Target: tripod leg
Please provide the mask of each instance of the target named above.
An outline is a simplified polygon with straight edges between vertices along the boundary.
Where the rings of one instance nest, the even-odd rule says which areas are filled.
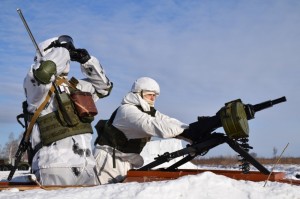
[[[190,161],[196,157],[198,155],[189,155],[183,158],[179,161],[170,166],[171,167],[166,168],[166,170],[174,170],[178,168],[180,166]]]
[[[173,159],[181,156],[188,155],[187,157],[191,157],[190,158],[190,160],[188,160],[189,158],[184,158],[180,161],[171,166],[171,169],[175,169],[175,168],[180,166],[188,161],[192,160],[192,159],[198,155],[200,155],[219,145],[224,143],[226,141],[224,135],[219,133],[215,133],[206,139],[187,147],[177,151],[170,153],[166,153],[162,155],[157,157],[154,161],[138,169],[138,170],[142,171],[149,170],[157,166],[169,161]]]
[[[266,175],[270,174],[270,171],[261,164],[247,152],[243,149],[242,149],[238,143],[233,140],[230,140],[229,137],[226,141],[226,142],[232,149],[238,153],[243,157],[255,167],[261,172]]]

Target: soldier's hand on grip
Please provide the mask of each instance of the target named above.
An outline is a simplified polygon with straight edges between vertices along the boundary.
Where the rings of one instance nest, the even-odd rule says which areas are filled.
[[[217,128],[221,127],[222,126],[220,118],[218,114],[215,114],[217,115],[211,117],[207,116],[198,117],[198,121],[193,123],[189,124],[189,128],[185,130],[184,131],[181,135],[181,136],[191,140],[193,141],[197,141],[203,138],[208,136],[213,131]]]

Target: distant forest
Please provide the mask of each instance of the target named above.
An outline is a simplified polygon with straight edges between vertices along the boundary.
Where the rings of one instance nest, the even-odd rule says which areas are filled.
[[[16,138],[14,134],[15,133],[10,133],[9,136],[8,140],[5,144],[4,146],[0,145],[0,159],[3,159],[11,161],[12,157],[13,159],[16,153],[20,142],[22,138],[23,134]],[[27,153],[24,153],[24,157],[21,159],[24,161],[28,160],[27,159]]]

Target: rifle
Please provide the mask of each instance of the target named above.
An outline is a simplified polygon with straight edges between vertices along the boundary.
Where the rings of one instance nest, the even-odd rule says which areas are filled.
[[[235,120],[231,115],[226,115],[226,109],[230,109],[230,111],[236,110],[236,109],[240,104],[243,108],[238,115],[234,115],[240,117],[245,117],[237,119],[244,119],[249,120],[254,118],[254,114],[257,112],[273,106],[274,105],[286,101],[286,97],[283,97],[273,100],[266,101],[258,104],[253,105],[249,104],[242,104],[240,100],[235,100],[224,104],[226,105],[221,110],[221,117],[229,117],[229,120],[223,119],[225,121],[222,122],[225,133],[211,132],[220,127],[221,126],[215,126],[211,128],[210,135],[201,139],[182,149],[171,153],[167,152],[162,155],[158,155],[154,161],[136,170],[142,171],[146,171],[164,163],[168,162],[173,159],[177,158],[181,156],[186,156],[167,168],[161,170],[167,171],[171,171],[176,169],[180,166],[193,159],[198,155],[202,156],[206,154],[209,150],[221,144],[226,143],[235,151],[242,157],[240,167],[244,173],[248,173],[250,169],[249,162],[260,171],[264,174],[270,174],[270,171],[261,164],[254,158],[248,152],[252,147],[248,145],[248,133],[244,132],[245,128],[237,132],[233,132],[232,128],[224,127],[227,125],[237,127],[239,127],[236,122],[228,123],[228,121]]]
[[[19,120],[19,116],[20,118],[22,114],[18,116],[17,115],[17,119],[20,124],[26,129],[23,134],[23,136],[21,140],[17,151],[15,155],[15,161],[11,169],[7,179],[9,181],[11,180],[14,174],[17,169],[23,155],[27,150],[30,144],[29,140],[31,132],[33,126],[32,121],[28,128],[27,121],[27,120],[24,116],[25,124],[26,125],[22,125],[22,124]],[[18,8],[17,11],[28,33],[36,49],[42,57],[42,54],[31,32],[23,15],[21,9]],[[26,110],[24,110],[24,103],[23,105],[23,112],[24,114]]]
[[[24,110],[24,103],[23,106],[23,110],[26,130],[25,130],[17,151],[15,155],[15,160],[14,164],[11,169],[7,179],[9,181],[11,180],[14,174],[17,169],[23,155],[29,147],[30,143],[29,141],[33,126],[40,113],[48,101],[54,91],[51,87],[48,93],[47,97],[36,111],[32,117],[29,126],[27,126],[27,121],[26,114],[27,110]],[[29,35],[37,51],[40,55],[42,58],[42,54],[33,36],[25,19],[21,11],[21,9],[17,9],[17,11]],[[17,116],[17,120],[19,117],[21,116]],[[19,120],[18,121],[20,124]]]
[[[28,148],[29,144],[29,142],[27,141],[25,141],[26,129],[21,140],[17,151],[15,155],[15,159],[14,163],[11,168],[11,170],[7,179],[8,180],[10,181],[12,178],[17,168],[19,163],[20,163],[21,159]],[[28,127],[28,114],[29,114],[27,110],[27,106],[28,106],[26,101],[24,101],[22,105],[23,111],[23,113],[18,115],[17,118],[18,123],[24,128],[27,129]],[[25,123],[24,125],[20,120],[20,118],[23,118]]]

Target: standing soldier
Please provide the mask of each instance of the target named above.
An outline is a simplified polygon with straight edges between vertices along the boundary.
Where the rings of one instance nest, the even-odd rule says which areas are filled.
[[[39,44],[39,48],[42,54],[37,53],[33,64],[24,80],[24,87],[26,98],[29,122],[34,123],[30,139],[32,152],[32,171],[36,176],[39,182],[43,185],[97,185],[98,181],[95,172],[95,160],[92,153],[91,143],[93,130],[92,131],[91,123],[98,112],[94,103],[100,98],[108,96],[112,88],[112,84],[106,76],[104,71],[97,58],[90,56],[87,50],[83,49],[76,49],[70,36],[62,35],[62,36],[49,39]],[[68,74],[70,70],[70,61],[75,61],[79,63],[82,72],[87,78],[80,80],[74,78],[68,79]]]

